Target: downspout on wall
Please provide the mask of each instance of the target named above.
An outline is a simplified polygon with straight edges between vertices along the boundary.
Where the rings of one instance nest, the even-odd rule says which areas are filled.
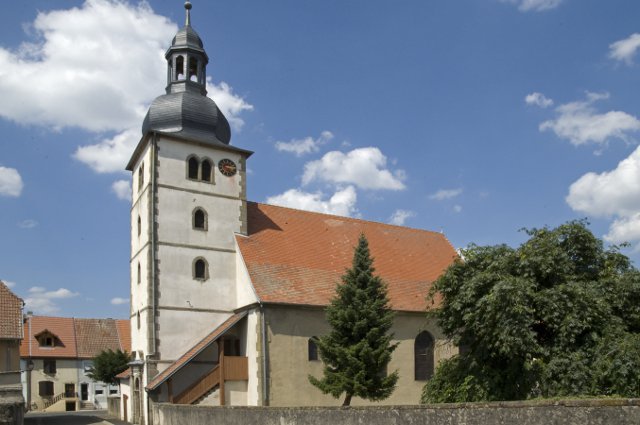
[[[266,339],[267,335],[265,315],[265,310],[263,305],[260,301],[260,305],[261,331],[262,358],[263,362],[262,369],[263,373],[262,386],[262,406],[269,406],[269,393],[268,391],[269,387],[268,352],[267,347],[268,347]]]

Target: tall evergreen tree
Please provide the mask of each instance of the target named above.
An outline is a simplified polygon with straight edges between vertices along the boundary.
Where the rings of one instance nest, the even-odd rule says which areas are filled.
[[[380,277],[374,275],[373,262],[365,235],[361,234],[354,252],[352,267],[346,271],[336,289],[336,295],[326,310],[327,321],[332,327],[331,333],[316,340],[320,355],[324,363],[324,375],[321,380],[309,375],[310,382],[324,393],[337,398],[345,392],[344,406],[349,406],[353,396],[374,401],[388,398],[394,389],[398,378],[397,370],[387,375],[386,369],[397,344],[391,344],[392,335],[390,331],[393,322],[394,314],[389,306],[386,284]]]

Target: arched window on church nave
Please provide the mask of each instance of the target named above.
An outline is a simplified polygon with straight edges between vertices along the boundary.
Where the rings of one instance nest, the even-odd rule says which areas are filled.
[[[204,258],[199,257],[194,260],[193,265],[193,278],[197,280],[208,280],[208,264]]]
[[[204,159],[201,164],[201,180],[207,182],[212,182],[213,173],[212,172],[212,164],[210,160],[208,159]]]
[[[197,180],[198,178],[199,172],[199,163],[198,159],[194,156],[192,156],[187,159],[187,178]]]
[[[416,337],[414,345],[415,381],[425,381],[430,379],[434,373],[434,340],[431,334],[427,331],[423,331]]]
[[[201,208],[196,208],[193,212],[193,228],[199,230],[207,230],[208,220],[207,214],[205,210]]]
[[[319,360],[318,353],[318,348],[316,342],[318,337],[314,336],[308,339],[308,361],[315,361]]]

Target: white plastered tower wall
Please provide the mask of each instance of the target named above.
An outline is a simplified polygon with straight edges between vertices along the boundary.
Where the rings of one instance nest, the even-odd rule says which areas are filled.
[[[142,137],[127,166],[132,173],[133,194],[131,216],[131,297],[132,349],[136,357],[132,365],[131,394],[133,423],[148,423],[149,401],[145,388],[150,381],[204,337],[233,314],[237,306],[235,234],[246,234],[246,160],[252,153],[230,145],[231,134],[228,122],[214,101],[206,96],[206,68],[208,57],[201,39],[190,23],[191,3],[186,1],[186,24],[178,31],[165,55],[167,62],[167,80],[166,93],[157,97],[151,104],[142,125]]]
[[[238,289],[236,281],[237,261],[235,235],[246,233],[246,153],[203,144],[172,136],[153,133],[143,138],[144,147],[133,170],[133,206],[131,212],[131,302],[132,348],[138,359],[144,362],[141,381],[144,385],[230,316],[238,306]],[[238,170],[233,176],[224,176],[215,165],[212,170],[213,180],[208,182],[188,178],[188,160],[192,157],[210,160],[214,165],[227,158],[237,164]],[[206,279],[195,279],[193,267],[195,259],[204,259],[207,265]],[[204,229],[194,228],[193,215],[196,208],[205,212],[206,224]],[[148,400],[145,396],[142,412],[148,412]]]

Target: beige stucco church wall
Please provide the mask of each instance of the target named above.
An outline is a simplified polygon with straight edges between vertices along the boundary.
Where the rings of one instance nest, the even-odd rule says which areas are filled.
[[[325,319],[325,312],[319,308],[308,308],[289,306],[267,306],[266,319],[268,329],[270,385],[270,406],[285,406],[340,405],[343,399],[337,400],[328,395],[324,395],[308,381],[308,374],[321,378],[323,366],[322,361],[308,361],[308,339],[312,336],[320,336],[328,333],[330,329]],[[431,333],[436,341],[434,355],[436,363],[457,353],[457,348],[446,341],[434,322],[427,319],[425,313],[397,313],[393,326],[394,342],[399,342],[388,367],[389,372],[399,370],[399,379],[396,389],[390,397],[378,404],[418,404],[425,381],[414,381],[414,342],[417,335],[425,330]],[[372,403],[354,397],[351,405],[366,405]]]

